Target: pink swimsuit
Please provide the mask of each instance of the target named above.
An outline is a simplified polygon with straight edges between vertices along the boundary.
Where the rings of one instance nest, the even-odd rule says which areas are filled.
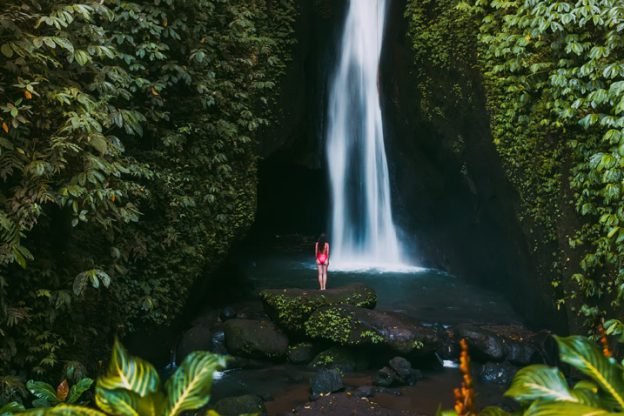
[[[320,265],[324,265],[327,263],[328,257],[327,252],[328,247],[327,242],[325,245],[323,251],[319,251],[318,248],[318,242],[317,244],[317,261]]]

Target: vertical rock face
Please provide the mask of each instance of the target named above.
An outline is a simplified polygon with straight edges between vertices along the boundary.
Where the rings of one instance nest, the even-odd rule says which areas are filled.
[[[399,1],[392,3],[381,70],[389,159],[394,161],[391,166],[398,213],[404,213],[396,219],[411,236],[416,236],[416,254],[425,262],[505,293],[514,306],[533,324],[552,325],[559,321],[552,305],[552,290],[544,276],[540,276],[541,254],[531,252],[518,218],[518,195],[507,180],[492,140],[480,73],[453,50],[445,51],[447,61],[437,66],[426,62],[416,67],[415,51],[408,35],[408,20],[404,16],[409,7],[428,8],[418,3]],[[459,42],[468,42],[461,33],[453,33],[454,27],[449,27],[443,37]],[[436,19],[425,11],[423,19]],[[459,64],[469,69],[459,74]]]
[[[404,15],[409,4],[407,0],[389,2],[379,81],[394,215],[402,237],[422,265],[441,268],[459,276],[503,292],[531,323],[552,326],[560,320],[552,306],[553,291],[547,284],[544,269],[546,253],[532,253],[518,218],[518,196],[506,178],[492,141],[480,74],[472,67],[466,77],[459,77],[454,62],[442,70],[434,66],[416,67],[414,52],[408,34],[408,21]],[[282,86],[280,106],[283,110],[281,122],[267,134],[262,150],[265,159],[260,170],[258,226],[274,233],[300,231],[312,233],[320,232],[327,223],[329,189],[323,163],[323,136],[326,126],[324,106],[327,101],[329,68],[333,68],[338,55],[339,34],[344,22],[346,0],[336,2],[306,0],[301,2],[297,31],[298,44]],[[427,73],[430,82],[427,86],[416,74]],[[460,43],[467,41],[452,33]]]

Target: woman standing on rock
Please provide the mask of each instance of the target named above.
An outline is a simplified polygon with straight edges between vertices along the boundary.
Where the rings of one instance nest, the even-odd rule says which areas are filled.
[[[321,234],[318,240],[315,245],[315,251],[316,261],[318,269],[318,277],[320,288],[320,290],[325,290],[327,281],[327,271],[329,263],[329,244],[325,235],[326,234]]]

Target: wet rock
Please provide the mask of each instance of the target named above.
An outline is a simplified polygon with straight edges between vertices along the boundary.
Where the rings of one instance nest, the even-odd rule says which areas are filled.
[[[219,316],[222,322],[227,320],[236,318],[236,311],[231,306],[227,306],[222,309],[221,310]]]
[[[262,399],[260,397],[253,395],[243,395],[241,396],[224,398],[217,402],[214,407],[215,411],[222,416],[238,416],[244,414],[255,414],[266,415],[266,409]]]
[[[453,330],[445,327],[441,325],[436,325],[435,329],[439,339],[440,343],[436,353],[441,360],[456,360],[460,353],[460,349],[458,341]]]
[[[397,410],[391,410],[382,406],[379,404],[369,400],[344,393],[338,393],[321,397],[317,400],[294,408],[293,414],[301,416],[311,416],[328,415],[345,416],[349,415],[368,416],[400,416],[413,415],[413,413],[407,413]]]
[[[518,369],[518,368],[507,362],[499,363],[494,363],[490,362],[483,365],[479,373],[479,379],[484,382],[500,384],[505,385],[509,385]]]
[[[336,392],[343,389],[344,386],[340,372],[336,369],[323,369],[316,373],[310,380],[311,400],[315,400],[323,394]]]
[[[535,341],[536,334],[528,329],[518,325],[487,325],[482,328],[498,335],[503,341],[505,352],[505,359],[517,365],[524,366],[539,361],[539,355],[537,351],[537,347]]]
[[[282,359],[286,354],[288,346],[288,339],[272,322],[268,321],[247,320],[241,319],[232,319],[225,322],[224,327],[225,341],[228,351],[233,355],[251,358],[275,360]]]
[[[190,353],[194,351],[212,351],[212,340],[213,334],[210,328],[202,326],[195,326],[184,332],[177,346],[177,361],[180,362]]]
[[[364,370],[368,368],[368,363],[367,356],[363,353],[359,353],[343,347],[332,347],[316,355],[310,364],[311,368],[335,368],[339,370],[343,373],[347,373]]]
[[[212,334],[210,351],[219,354],[223,355],[227,354],[227,349],[225,343],[225,331],[221,328],[217,328],[219,329],[214,329]]]
[[[306,364],[310,362],[314,357],[315,351],[315,347],[310,343],[300,343],[293,346],[289,346],[287,354],[287,358],[289,362],[296,364]]]
[[[269,317],[288,333],[302,335],[305,329],[304,325],[312,313],[324,306],[345,304],[365,308],[374,308],[377,300],[376,294],[373,289],[362,284],[355,284],[329,289],[324,291],[296,289],[275,289],[263,290],[260,294],[265,310]]]
[[[376,393],[383,394],[385,394],[398,397],[403,395],[399,389],[395,388],[390,388],[382,386],[380,386],[375,388]]]
[[[403,354],[415,354],[424,355],[435,352],[439,345],[439,341],[433,329],[419,324],[404,314],[372,310],[349,305],[324,306],[312,314],[305,325],[306,333],[311,338],[324,340],[348,346],[372,346]]]
[[[364,397],[368,398],[373,396],[375,393],[375,388],[372,386],[360,386],[352,392],[353,396],[361,398]]]
[[[406,359],[402,357],[395,357],[389,361],[389,366],[396,374],[396,381],[401,384],[408,385],[413,385],[417,381],[423,378],[422,374],[419,370],[413,369],[411,363]]]
[[[395,383],[397,380],[397,374],[391,368],[387,367],[382,367],[377,373],[373,381],[374,384],[379,386],[388,387]]]
[[[502,361],[506,355],[505,347],[501,338],[494,333],[491,332],[486,329],[472,325],[461,325],[456,328],[457,336],[459,339],[464,338],[468,343],[471,355],[476,359],[484,361]]]

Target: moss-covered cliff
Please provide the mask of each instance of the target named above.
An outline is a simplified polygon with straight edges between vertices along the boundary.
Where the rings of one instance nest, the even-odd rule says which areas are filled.
[[[74,359],[94,365],[115,334],[125,334],[146,325],[165,325],[179,314],[195,281],[205,278],[253,221],[256,207],[256,176],[260,131],[275,119],[276,88],[292,50],[293,26],[297,11],[295,1],[165,1],[146,2],[74,2],[25,1],[0,11],[1,62],[0,67],[0,105],[3,110],[0,163],[2,172],[0,276],[0,373],[55,371]]]
[[[618,81],[618,61],[622,56],[622,43],[617,24],[622,21],[621,11],[609,3],[594,7],[591,25],[584,6],[546,2],[464,2],[446,1],[408,1],[405,12],[414,56],[420,114],[436,126],[455,126],[468,115],[487,123],[487,128],[479,131],[495,148],[509,188],[516,197],[511,208],[518,223],[531,265],[533,291],[541,293],[541,301],[566,311],[570,325],[577,328],[580,314],[589,325],[619,307],[622,253],[620,172],[621,136],[617,129],[622,120],[618,103],[622,96]],[[474,179],[474,171],[469,163],[464,173]]]

